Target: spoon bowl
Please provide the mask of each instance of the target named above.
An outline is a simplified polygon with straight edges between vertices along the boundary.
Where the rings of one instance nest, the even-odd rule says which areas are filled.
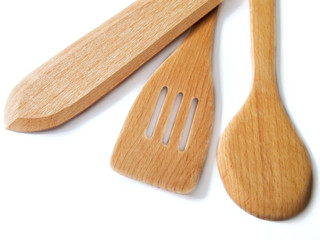
[[[275,65],[275,41],[274,0],[250,0],[251,18],[253,73],[253,85],[249,97],[241,109],[228,125],[221,138],[218,148],[218,167],[225,188],[229,195],[241,208],[255,216],[265,219],[276,220],[287,219],[299,213],[306,206],[311,192],[312,174],[310,161],[308,153],[289,118],[279,96],[276,82]]]

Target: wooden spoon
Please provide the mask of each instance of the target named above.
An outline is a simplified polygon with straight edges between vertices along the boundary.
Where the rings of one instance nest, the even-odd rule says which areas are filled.
[[[218,149],[218,168],[225,187],[231,198],[244,210],[260,218],[266,219],[277,220],[289,218],[299,213],[307,204],[310,194],[312,179],[312,172],[309,157],[306,149],[295,130],[281,102],[277,88],[275,68],[275,0],[250,0],[253,73],[253,84],[251,92],[246,102],[242,108],[229,124],[222,137]]]
[[[25,77],[14,89],[8,99],[5,111],[5,127],[11,130],[26,132],[39,131],[55,127],[69,120],[90,106],[102,97],[183,32],[219,4],[223,0],[168,0],[164,1],[152,0],[138,0],[127,8],[73,44]]]
[[[194,26],[188,36],[175,52],[162,64],[148,81],[142,90],[129,113],[114,149],[111,161],[113,169],[124,175],[167,190],[179,193],[189,193],[195,188],[202,170],[203,164],[206,156],[212,128],[214,104],[211,65],[212,44],[214,27],[218,10],[215,10]],[[188,127],[184,127],[187,120],[193,124],[187,137]],[[157,124],[149,134],[148,131],[153,122]],[[162,102],[158,97],[163,94]],[[170,125],[174,125],[170,133]],[[187,138],[187,144],[183,143]],[[158,106],[158,111],[154,109]]]

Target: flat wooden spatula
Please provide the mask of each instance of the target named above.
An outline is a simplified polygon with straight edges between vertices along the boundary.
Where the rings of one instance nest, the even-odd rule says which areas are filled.
[[[218,168],[225,187],[231,198],[244,210],[260,218],[275,220],[287,219],[299,213],[306,205],[309,200],[312,180],[312,174],[310,160],[306,149],[294,128],[281,102],[276,82],[275,59],[275,0],[250,0],[253,73],[253,84],[250,95],[244,105],[227,127],[220,141],[218,149]]]
[[[58,126],[80,113],[102,97],[178,36],[207,13],[219,4],[223,0],[138,0],[127,8],[64,50],[24,78],[14,89],[8,99],[5,111],[5,126],[10,130],[26,132],[44,130]]]
[[[188,36],[175,52],[161,65],[148,81],[137,98],[127,117],[113,152],[111,162],[113,169],[124,175],[167,190],[179,193],[189,193],[195,188],[202,170],[204,161],[206,157],[212,126],[214,105],[213,86],[211,72],[211,62],[213,33],[217,12],[216,9],[194,26]]]

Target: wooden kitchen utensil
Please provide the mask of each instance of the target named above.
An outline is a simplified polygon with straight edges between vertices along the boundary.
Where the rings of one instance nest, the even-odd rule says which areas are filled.
[[[242,108],[229,124],[220,141],[218,149],[218,168],[225,187],[231,198],[244,210],[260,218],[274,220],[279,220],[289,218],[299,213],[306,206],[311,192],[312,172],[309,157],[306,149],[295,130],[281,102],[277,87],[275,68],[275,0],[250,0],[253,73],[253,84],[250,95]]]
[[[67,121],[87,108],[107,93],[193,24],[219,4],[223,0],[139,0],[73,44],[31,73],[15,87],[8,99],[5,111],[5,125],[10,130],[26,132],[43,130],[55,127]]]
[[[214,104],[211,70],[211,60],[214,25],[216,18],[217,10],[215,10],[194,26],[188,36],[175,52],[161,65],[148,81],[142,90],[129,113],[114,149],[111,161],[113,169],[124,175],[173,192],[182,193],[189,193],[195,188],[202,170],[203,164],[206,156],[212,128]]]

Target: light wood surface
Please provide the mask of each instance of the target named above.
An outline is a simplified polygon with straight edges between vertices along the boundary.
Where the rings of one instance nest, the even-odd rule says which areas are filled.
[[[260,218],[275,220],[287,219],[297,214],[304,209],[309,199],[312,181],[312,173],[310,161],[306,148],[296,132],[281,102],[278,92],[276,80],[275,61],[275,0],[250,0],[252,56],[253,68],[253,84],[251,92],[245,104],[229,124],[221,138],[218,149],[218,167],[224,185],[231,198],[244,210]]]
[[[214,25],[216,19],[217,11],[216,9],[193,27],[193,28],[187,37],[179,47],[157,70],[148,81],[142,90],[129,113],[112,154],[111,165],[116,171],[124,175],[167,190],[179,193],[189,193],[195,188],[201,173],[206,156],[212,128],[214,106],[213,87],[211,68],[211,61]],[[168,90],[152,137],[147,137],[146,132],[160,92],[165,86]],[[179,150],[180,141],[191,103],[196,98],[198,102],[185,150]],[[182,93],[182,100],[168,144],[163,143],[164,133],[176,98],[179,93]]]
[[[5,112],[5,126],[10,130],[27,132],[44,130],[55,127],[67,121],[87,108],[107,93],[179,35],[220,3],[223,0],[168,0],[164,1],[158,0],[139,0],[67,48],[24,78],[13,90],[7,101]]]

